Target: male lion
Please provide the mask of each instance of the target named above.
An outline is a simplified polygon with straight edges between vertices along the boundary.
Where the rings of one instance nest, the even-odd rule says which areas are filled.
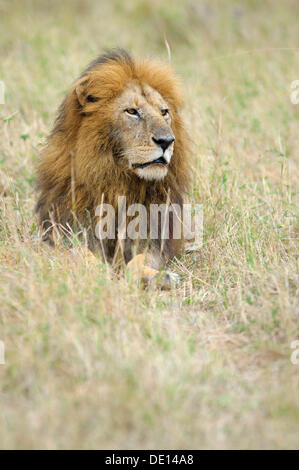
[[[40,194],[36,208],[45,238],[54,243],[58,233],[66,234],[71,230],[84,232],[87,236],[89,247],[92,251],[100,253],[104,258],[114,262],[121,256],[131,270],[148,281],[158,278],[165,285],[171,285],[176,277],[170,273],[159,274],[159,269],[169,260],[181,252],[184,240],[173,237],[173,225],[176,215],[173,211],[167,220],[170,235],[167,240],[162,237],[161,219],[159,223],[159,234],[157,239],[151,239],[149,229],[145,240],[120,239],[118,231],[113,239],[99,239],[95,236],[97,208],[103,203],[112,205],[118,218],[118,196],[125,196],[127,205],[135,203],[143,204],[148,213],[151,204],[177,204],[181,209],[183,202],[183,194],[187,189],[190,177],[189,140],[178,111],[182,103],[178,83],[169,67],[145,61],[134,61],[127,52],[121,49],[115,49],[97,58],[74,83],[60,107],[54,128],[49,137],[38,167],[37,183]]]

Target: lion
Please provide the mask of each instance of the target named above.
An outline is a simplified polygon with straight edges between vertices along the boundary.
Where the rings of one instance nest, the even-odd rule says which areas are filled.
[[[190,182],[190,163],[189,138],[180,114],[183,101],[179,83],[169,66],[146,60],[134,60],[124,49],[113,49],[100,56],[90,64],[73,84],[59,108],[54,127],[48,138],[37,168],[37,188],[39,196],[36,208],[44,238],[54,244],[58,234],[65,235],[71,231],[83,233],[87,236],[89,250],[115,265],[121,257],[131,271],[138,274],[139,278],[149,282],[159,279],[162,284],[172,286],[177,283],[177,275],[164,270],[166,264],[183,251],[184,239],[175,239],[171,226],[177,217],[173,211],[167,220],[170,235],[167,240],[162,237],[161,219],[159,223],[158,237],[151,239],[149,228],[146,239],[133,240],[122,236],[121,241],[117,229],[115,238],[100,239],[95,235],[97,220],[97,209],[103,203],[112,205],[117,218],[119,210],[118,198],[126,196],[126,204],[143,204],[148,214],[151,204],[181,207]]]

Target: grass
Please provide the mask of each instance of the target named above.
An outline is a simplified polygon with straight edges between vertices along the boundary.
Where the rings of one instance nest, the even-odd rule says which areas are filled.
[[[298,400],[299,366],[291,363],[291,342],[299,338],[297,289],[296,240],[296,183],[298,179],[298,106],[290,102],[290,83],[299,77],[298,4],[295,0],[277,1],[210,2],[141,0],[105,1],[0,1],[0,78],[6,85],[5,105],[0,105],[0,179],[1,183],[0,270],[0,339],[6,343],[6,364],[0,366],[0,448],[153,448],[260,448],[298,448],[299,404]],[[87,63],[105,48],[118,45],[128,48],[136,55],[157,57],[168,61],[165,37],[170,45],[172,63],[184,83],[186,102],[184,114],[192,138],[196,167],[193,189],[189,199],[204,206],[204,242],[200,252],[187,253],[171,266],[183,278],[177,292],[151,292],[139,290],[129,279],[111,280],[102,262],[90,266],[82,248],[75,243],[72,252],[63,248],[51,249],[40,242],[33,213],[36,197],[34,190],[35,168],[41,146],[51,127],[56,109],[70,84]]]

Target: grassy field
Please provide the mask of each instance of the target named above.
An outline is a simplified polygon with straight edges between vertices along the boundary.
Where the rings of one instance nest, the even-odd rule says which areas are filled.
[[[0,366],[0,448],[156,448],[260,448],[299,448],[299,366],[291,363],[291,342],[299,338],[299,312],[296,296],[297,281],[295,212],[299,146],[299,105],[290,103],[291,82],[299,78],[298,1],[231,1],[152,0],[68,1],[0,0],[0,78],[5,84],[5,104],[0,104],[0,212],[0,338],[5,344],[5,364]],[[192,137],[196,168],[191,200],[204,206],[204,242],[199,252],[187,253],[171,265],[182,278],[177,292],[149,292],[140,290],[128,279],[112,280],[101,262],[90,266],[80,246],[75,244],[73,252],[63,248],[51,249],[40,242],[33,212],[36,199],[34,188],[36,165],[43,142],[52,125],[56,109],[73,80],[88,63],[105,48],[118,45],[127,48],[136,56],[148,56],[168,61],[165,37],[170,45],[172,64],[184,84],[186,104],[183,114]]]

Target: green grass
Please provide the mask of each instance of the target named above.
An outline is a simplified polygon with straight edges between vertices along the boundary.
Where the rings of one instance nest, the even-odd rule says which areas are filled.
[[[298,128],[299,106],[290,103],[290,83],[299,77],[298,4],[295,0],[277,1],[210,2],[141,0],[121,1],[12,1],[0,1],[0,79],[6,84],[6,100],[0,111],[0,336],[6,347],[6,365],[0,365],[0,448],[298,448],[299,404],[298,400],[299,366],[291,363],[291,342],[299,338],[297,290],[296,192],[299,139]],[[40,243],[33,211],[36,200],[34,189],[35,169],[42,144],[52,125],[56,109],[69,86],[85,65],[105,48],[119,45],[142,57],[147,56],[168,60],[165,37],[170,45],[172,63],[184,84],[186,103],[183,113],[192,138],[196,170],[190,200],[204,205],[204,244],[199,252],[187,253],[171,266],[183,279],[176,293],[141,291],[128,279],[112,280],[104,264],[89,264],[82,247],[52,249]]]

